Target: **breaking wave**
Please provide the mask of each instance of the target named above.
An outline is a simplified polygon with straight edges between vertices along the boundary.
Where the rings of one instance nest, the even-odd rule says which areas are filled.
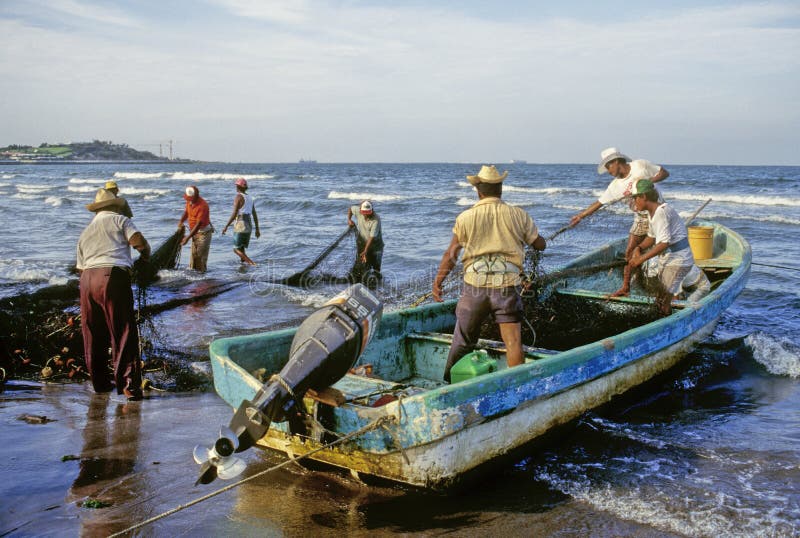
[[[19,184],[15,186],[17,187],[18,192],[28,194],[39,194],[52,189],[55,187],[48,185],[39,185],[23,184]]]
[[[800,346],[784,338],[778,337],[762,332],[757,332],[747,336],[744,341],[752,351],[754,359],[766,368],[768,372],[774,375],[787,376],[795,379],[800,378]]]
[[[68,183],[79,184],[105,184],[106,180],[105,179],[85,178],[71,178]]]
[[[58,207],[64,204],[69,204],[73,203],[67,198],[56,196],[49,196],[45,199],[45,203],[54,207]]]
[[[115,172],[113,177],[117,178],[126,179],[155,179],[164,177],[165,173],[161,172],[157,173],[149,173],[127,172]]]
[[[170,177],[175,180],[234,180],[239,178],[243,178],[247,180],[262,179],[272,179],[276,176],[268,174],[241,174],[219,173],[184,172],[174,172]]]
[[[746,195],[735,195],[715,193],[696,194],[677,192],[670,192],[665,196],[669,199],[696,201],[704,201],[710,198],[716,202],[720,202],[747,205],[782,206],[800,206],[800,198],[784,196]]]
[[[800,225],[800,219],[795,219],[779,215],[774,215],[758,216],[742,214],[731,214],[716,212],[704,212],[700,216],[701,219],[707,219],[711,220],[723,218],[739,220],[747,220],[761,222],[772,222],[781,224]],[[693,211],[684,211],[679,212],[680,216],[687,218],[693,214]]]
[[[360,193],[331,191],[326,198],[331,199],[339,199],[356,200],[360,201],[364,200],[379,201],[377,202],[404,200],[409,197],[399,195],[385,194]]]

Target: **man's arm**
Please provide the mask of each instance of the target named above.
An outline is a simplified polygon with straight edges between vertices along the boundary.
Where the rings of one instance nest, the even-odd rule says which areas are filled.
[[[546,246],[546,240],[540,235],[529,245],[532,247],[536,250],[541,251],[545,250]]]
[[[201,225],[201,220],[200,222],[199,218],[195,226],[190,230],[189,234],[182,239],[181,244],[184,245],[190,240],[192,236],[196,234],[196,232],[200,229]]]
[[[374,238],[371,235],[367,240],[364,247],[363,251],[359,254],[361,261],[365,263],[366,261],[366,256],[369,251],[369,250]]]
[[[188,218],[188,211],[186,210],[185,209],[179,221],[178,227],[180,228],[183,224]]]
[[[255,226],[255,234],[256,238],[260,238],[260,233],[259,222],[255,206],[254,204],[252,213]]]
[[[222,232],[222,235],[224,235],[230,225],[236,218],[240,209],[244,203],[243,197],[238,194],[235,197],[233,210],[231,215],[229,219]]]
[[[135,232],[128,241],[130,245],[140,253],[140,257],[144,259],[149,259],[151,251],[149,244],[140,232]]]
[[[604,205],[598,201],[596,201],[591,205],[581,212],[571,218],[570,226],[574,226],[578,224],[582,219],[587,217],[591,215]]]
[[[355,224],[352,220],[352,215],[353,215],[351,206],[348,206],[348,210],[347,219],[348,225],[351,227],[355,226]]]
[[[442,302],[441,293],[442,295],[442,283],[455,266],[462,248],[455,234],[454,234],[448,247],[442,257],[439,268],[434,280],[432,292],[434,301],[438,302]]]
[[[664,167],[660,167],[659,172],[650,180],[654,183],[656,183],[662,181],[668,177],[669,177],[669,173]]]

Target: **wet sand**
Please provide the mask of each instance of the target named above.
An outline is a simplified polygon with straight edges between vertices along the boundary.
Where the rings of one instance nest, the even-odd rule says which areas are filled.
[[[44,385],[16,381],[0,395],[0,421],[2,432],[0,536],[107,536],[207,494],[230,483],[219,480],[208,486],[193,486],[198,469],[190,454],[195,444],[211,444],[219,425],[227,424],[232,410],[213,393],[189,394],[152,393],[146,401],[129,403],[119,395],[94,395],[89,385]],[[408,535],[454,535],[665,536],[660,532],[597,511],[510,470],[459,493],[429,494],[392,487],[368,486],[338,472],[315,472],[292,464],[136,530],[135,536],[341,536],[371,536],[401,533]],[[244,454],[249,465],[243,476],[248,476],[284,461],[281,457],[256,448]],[[106,508],[89,508],[81,505],[89,498],[111,504]],[[53,419],[43,423],[21,421],[23,415]],[[62,461],[63,456],[74,456],[74,460]]]

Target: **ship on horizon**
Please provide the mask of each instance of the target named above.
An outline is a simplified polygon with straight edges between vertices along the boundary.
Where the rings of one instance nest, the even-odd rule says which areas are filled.
[[[317,162],[316,160],[310,159],[301,158],[298,162],[300,164],[316,164]]]
[[[519,159],[513,159],[509,162],[512,164],[526,164],[528,163],[527,160]]]

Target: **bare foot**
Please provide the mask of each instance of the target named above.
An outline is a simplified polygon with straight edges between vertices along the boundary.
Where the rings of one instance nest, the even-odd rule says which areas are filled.
[[[627,288],[623,287],[612,293],[607,296],[607,297],[611,298],[615,297],[628,296],[630,291],[629,288]]]

